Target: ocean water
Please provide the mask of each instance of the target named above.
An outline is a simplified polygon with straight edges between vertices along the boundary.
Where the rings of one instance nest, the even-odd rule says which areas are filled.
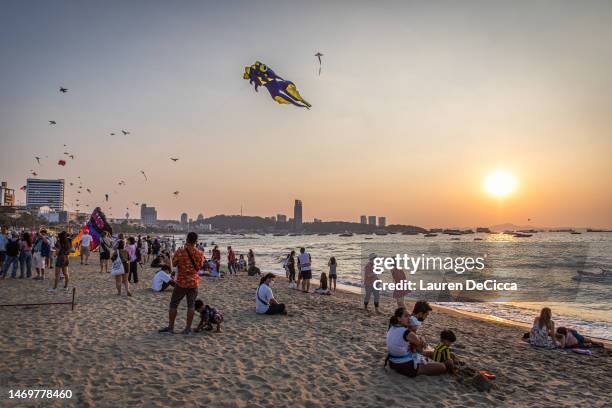
[[[612,279],[597,281],[574,281],[578,269],[596,271],[600,268],[612,270],[612,233],[586,233],[578,234],[543,232],[528,238],[517,238],[502,234],[470,234],[457,237],[444,235],[426,238],[422,235],[408,236],[393,234],[382,236],[357,234],[351,237],[328,235],[274,236],[270,234],[220,235],[200,235],[200,241],[207,242],[207,257],[215,242],[222,251],[222,260],[225,261],[226,247],[230,244],[238,254],[245,254],[250,248],[256,253],[256,262],[262,271],[283,274],[282,261],[289,252],[304,246],[311,255],[315,287],[320,272],[328,270],[327,263],[331,255],[337,259],[338,282],[355,291],[360,291],[362,267],[369,253],[409,253],[415,255],[488,255],[484,275],[463,274],[462,278],[489,279],[518,282],[520,290],[510,296],[505,293],[476,301],[437,301],[440,305],[458,310],[530,324],[543,306],[552,307],[555,325],[575,328],[585,335],[612,340],[612,306],[610,294]],[[424,298],[422,292],[408,294],[407,299]],[[184,236],[176,235],[177,241],[182,242]]]

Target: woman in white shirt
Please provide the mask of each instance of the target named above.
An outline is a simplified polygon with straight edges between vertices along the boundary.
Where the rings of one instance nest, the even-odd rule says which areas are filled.
[[[261,314],[266,314],[270,315],[281,314],[286,315],[287,313],[284,304],[278,303],[273,296],[271,285],[273,287],[275,275],[271,273],[269,273],[262,277],[256,292],[256,313]]]
[[[420,374],[433,375],[439,375],[447,372],[447,367],[444,363],[432,362],[427,362],[419,350],[422,350],[425,345],[423,340],[418,337],[413,331],[409,329],[411,314],[403,307],[397,308],[394,314],[390,319],[386,340],[388,353],[385,365],[389,364],[392,369],[400,374],[410,377],[414,377]]]

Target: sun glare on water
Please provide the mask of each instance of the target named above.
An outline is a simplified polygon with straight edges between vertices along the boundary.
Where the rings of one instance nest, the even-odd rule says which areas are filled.
[[[514,191],[517,185],[517,181],[515,177],[511,174],[502,170],[498,170],[493,173],[487,176],[485,180],[485,190],[490,194],[497,197],[502,197],[506,196]]]

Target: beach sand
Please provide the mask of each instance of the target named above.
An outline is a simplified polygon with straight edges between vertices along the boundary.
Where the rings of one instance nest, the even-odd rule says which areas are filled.
[[[418,331],[434,346],[442,329],[451,328],[457,335],[456,352],[472,369],[490,371],[498,376],[489,392],[480,392],[467,382],[453,376],[406,378],[382,367],[386,353],[385,334],[389,317],[395,307],[393,299],[383,299],[383,315],[366,314],[361,309],[361,300],[356,294],[338,293],[331,296],[304,294],[287,288],[287,282],[279,278],[274,289],[276,299],[287,304],[290,316],[261,316],[254,313],[254,294],[259,278],[243,276],[201,280],[199,292],[205,302],[219,309],[226,316],[222,333],[206,332],[190,336],[158,334],[156,330],[166,325],[170,291],[159,294],[148,289],[154,271],[149,268],[140,273],[144,287],[134,290],[134,297],[117,297],[112,276],[98,273],[97,265],[81,266],[73,258],[71,266],[77,301],[74,312],[66,305],[25,308],[3,307],[0,331],[0,406],[122,406],[297,407],[378,406],[392,407],[423,406],[449,407],[498,406],[603,406],[609,403],[609,379],[612,373],[609,357],[589,357],[561,351],[537,350],[521,341],[523,329],[436,310]],[[46,290],[50,281],[18,280],[0,280],[0,303],[19,303],[69,300],[70,293],[48,294]],[[73,396],[71,400],[36,401],[8,400],[8,389],[71,389]],[[184,328],[186,307],[182,302],[175,329]]]

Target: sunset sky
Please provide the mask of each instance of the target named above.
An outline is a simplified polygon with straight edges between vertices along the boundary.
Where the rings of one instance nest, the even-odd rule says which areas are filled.
[[[157,206],[159,219],[177,219],[183,210],[191,216],[239,213],[242,204],[246,215],[292,214],[293,199],[303,200],[305,219],[358,221],[359,215],[386,215],[388,222],[425,226],[470,227],[508,222],[541,226],[612,227],[612,3],[608,1],[442,2],[404,1],[203,2],[105,1],[92,2],[3,1],[0,22],[0,178],[18,190],[33,169],[42,178],[80,179],[94,194],[79,194],[68,186],[66,201],[70,208],[77,197],[116,216],[139,216],[132,201]],[[297,86],[303,97],[314,106],[309,110],[275,103],[263,87],[257,94],[242,76],[244,67],[260,60]],[[485,177],[499,169],[515,176],[517,188],[505,197],[495,197],[484,190]],[[77,156],[64,167],[55,165],[65,150]],[[324,54],[322,74],[318,76],[317,50]],[[70,89],[65,95],[57,92],[61,85]],[[110,193],[110,203],[104,203],[104,193]],[[40,167],[33,156],[43,157]]]

